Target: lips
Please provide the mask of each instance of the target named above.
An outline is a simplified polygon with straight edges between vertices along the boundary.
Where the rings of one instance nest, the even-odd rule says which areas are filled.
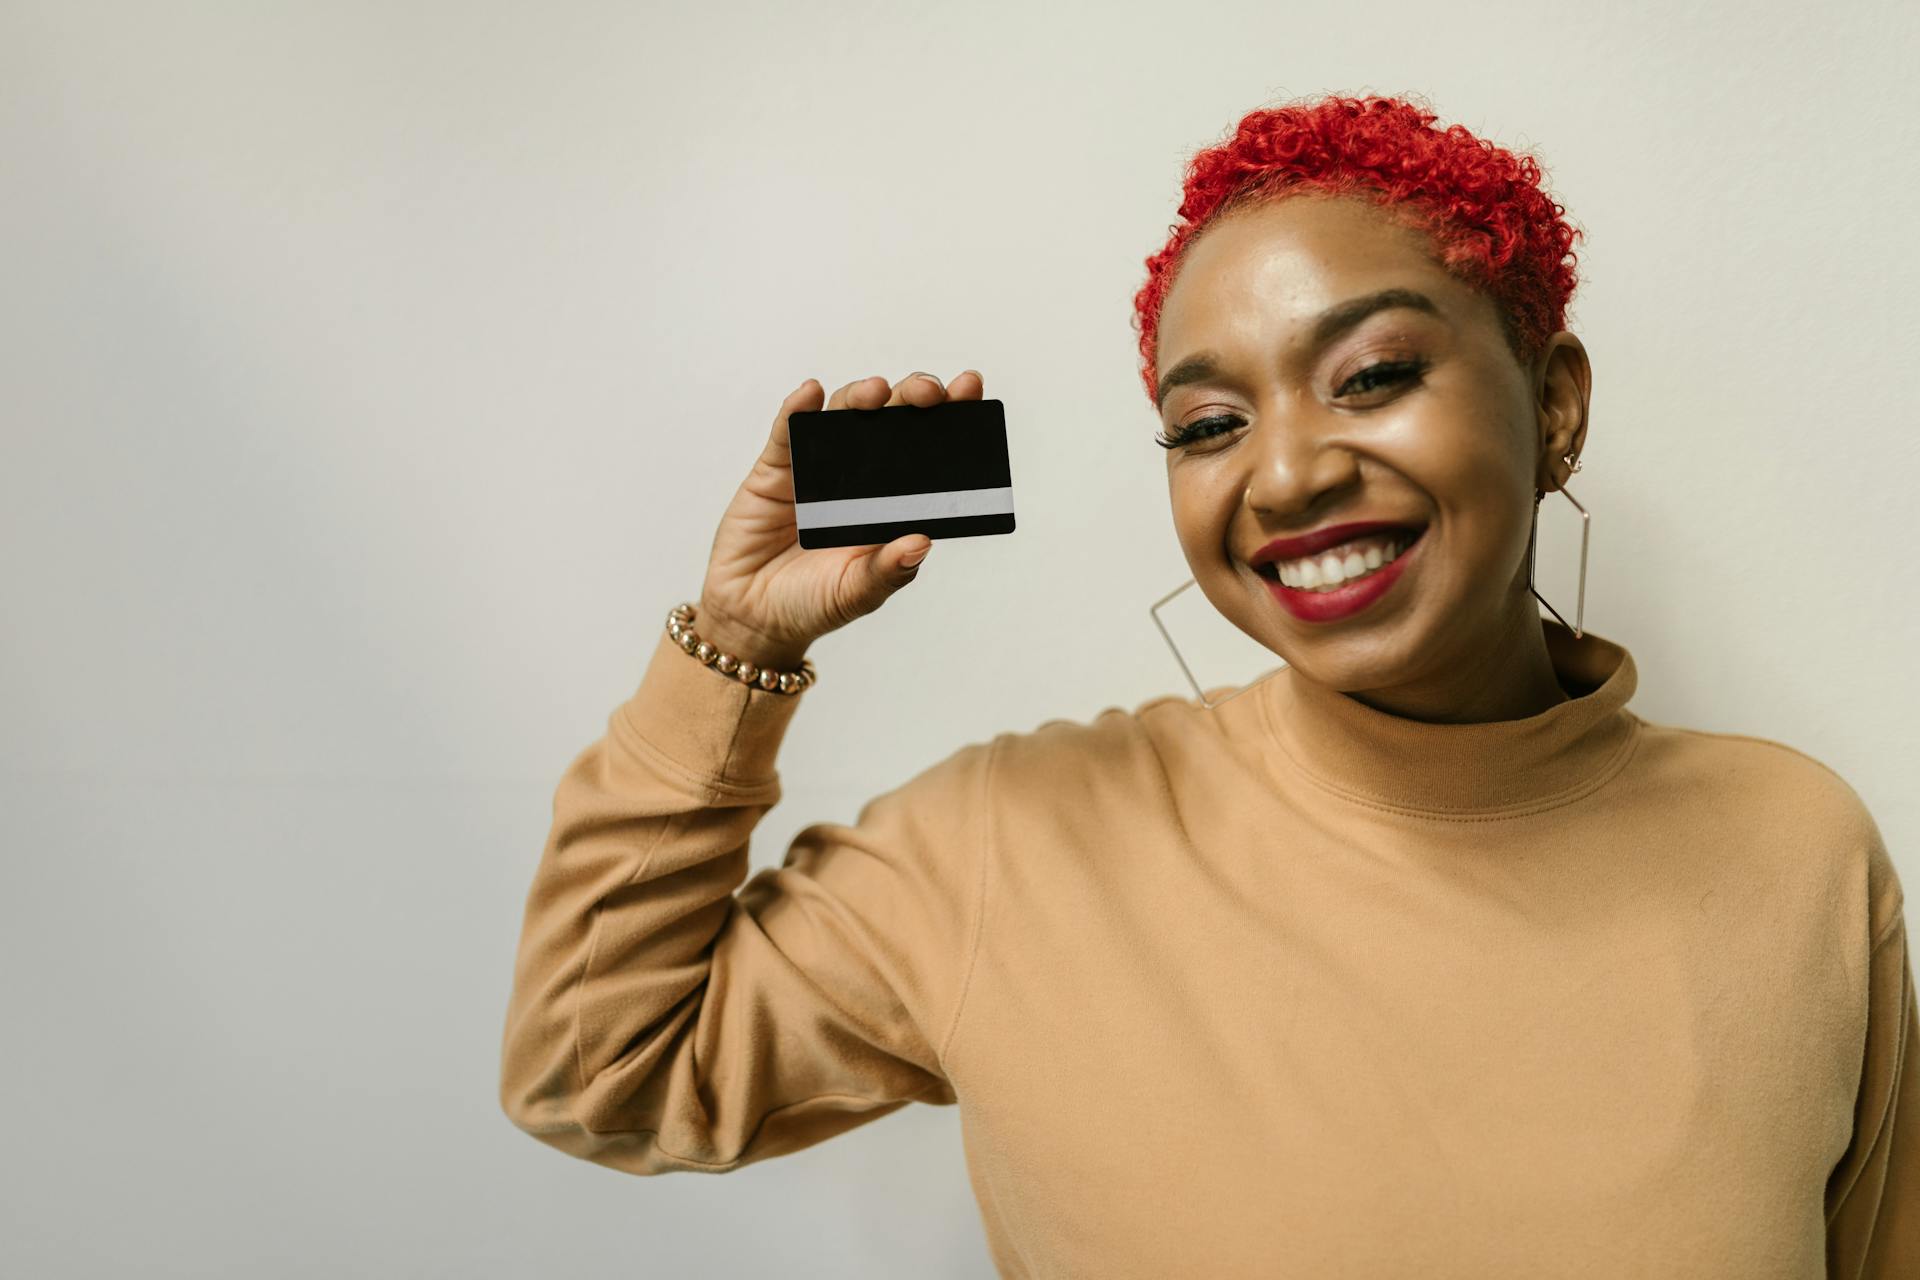
[[[1361,613],[1389,594],[1391,589],[1420,558],[1425,536],[1423,527],[1399,555],[1376,570],[1326,591],[1319,591],[1289,587],[1279,581],[1273,564],[1265,565],[1257,571],[1271,597],[1296,618],[1309,623],[1333,623]]]
[[[1378,520],[1345,523],[1324,528],[1311,533],[1290,538],[1277,539],[1263,546],[1250,557],[1248,562],[1258,570],[1264,571],[1275,562],[1315,555],[1334,546],[1361,537],[1385,531],[1422,532],[1426,526],[1423,522]]]

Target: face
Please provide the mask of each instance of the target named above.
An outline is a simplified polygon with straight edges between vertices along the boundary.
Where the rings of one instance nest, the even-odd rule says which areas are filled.
[[[1527,553],[1536,490],[1554,491],[1570,472],[1563,456],[1584,444],[1589,374],[1584,349],[1571,333],[1557,333],[1530,370],[1513,357],[1492,302],[1436,265],[1427,239],[1356,200],[1306,194],[1228,214],[1192,241],[1162,309],[1157,352],[1163,436],[1200,424],[1202,432],[1166,452],[1174,525],[1196,582],[1217,610],[1309,678],[1346,690],[1432,687],[1531,638],[1541,652],[1539,607],[1528,589]],[[1387,588],[1355,611],[1328,618],[1329,602],[1282,591],[1271,564],[1258,571],[1253,560],[1272,541],[1363,520],[1384,521],[1421,531],[1403,558],[1386,566]],[[1337,326],[1321,326],[1330,310],[1384,290],[1407,291],[1400,299]],[[1351,597],[1373,590],[1360,581],[1341,594]]]

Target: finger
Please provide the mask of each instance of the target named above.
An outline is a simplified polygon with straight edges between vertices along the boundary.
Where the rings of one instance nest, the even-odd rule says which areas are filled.
[[[769,438],[761,454],[760,462],[776,468],[791,468],[791,455],[789,428],[789,415],[794,412],[819,411],[822,386],[815,380],[809,377],[785,398],[776,414]]]
[[[886,404],[890,406],[906,404],[918,407],[927,407],[944,402],[947,397],[945,387],[933,374],[917,371],[900,380],[893,388]]]
[[[957,375],[947,383],[947,397],[951,400],[977,400],[984,397],[984,383],[981,374],[977,370],[968,369]]]
[[[875,375],[846,384],[834,392],[826,407],[835,410],[854,408],[865,409],[879,407],[884,403],[888,390],[886,378]]]

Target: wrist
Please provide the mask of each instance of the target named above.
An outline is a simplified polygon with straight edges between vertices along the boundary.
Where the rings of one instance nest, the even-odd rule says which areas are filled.
[[[782,641],[734,623],[724,615],[713,610],[703,601],[697,605],[692,627],[699,637],[719,651],[756,666],[782,672],[798,670],[805,656],[811,641]]]

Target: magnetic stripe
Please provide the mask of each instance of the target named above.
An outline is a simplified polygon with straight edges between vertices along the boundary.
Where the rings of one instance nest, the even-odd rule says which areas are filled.
[[[797,527],[812,529],[844,525],[963,516],[1009,514],[1013,512],[1013,491],[1010,486],[794,503]]]

